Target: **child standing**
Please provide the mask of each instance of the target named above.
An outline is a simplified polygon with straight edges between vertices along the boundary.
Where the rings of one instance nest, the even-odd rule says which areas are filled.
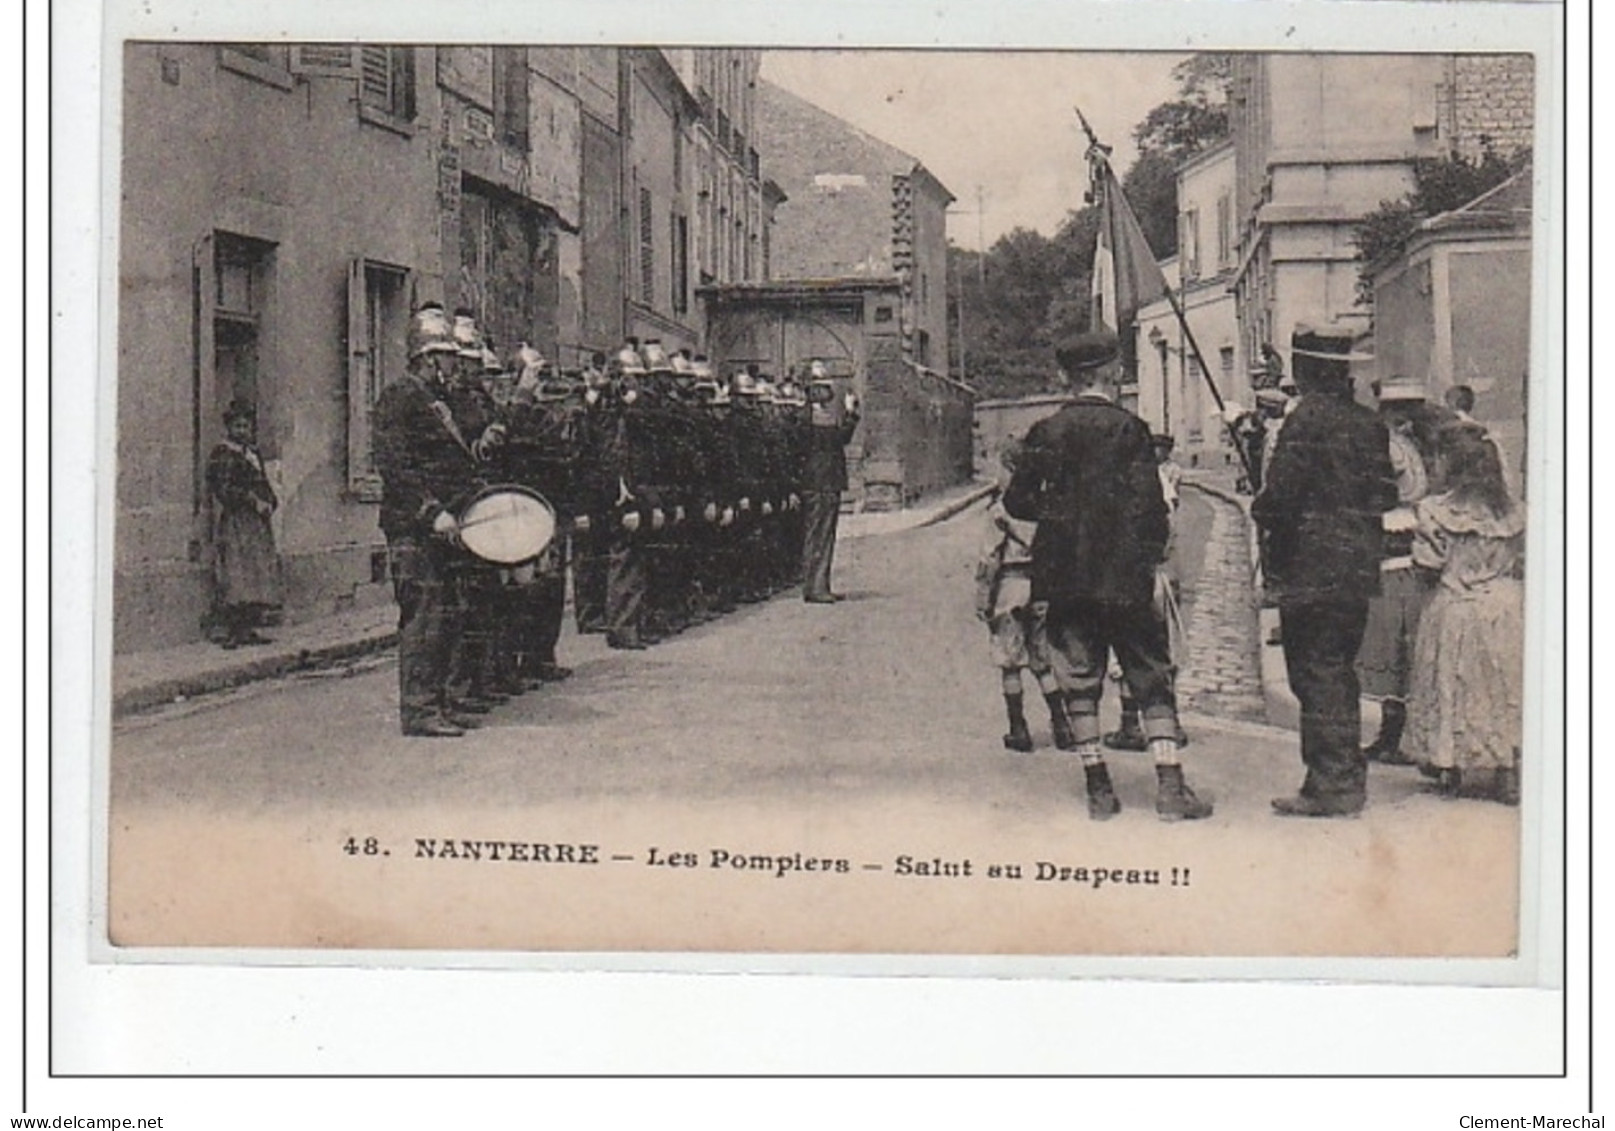
[[[1416,504],[1415,564],[1441,572],[1439,586],[1419,622],[1408,708],[1408,752],[1439,784],[1444,796],[1481,796],[1516,805],[1519,793],[1518,763],[1522,729],[1523,585],[1521,578],[1525,510],[1509,496],[1496,446],[1480,431],[1461,424],[1442,428],[1439,441],[1447,489]]]
[[[987,513],[987,525],[976,573],[978,618],[988,625],[992,658],[999,669],[1009,728],[1002,741],[1007,750],[1030,753],[1034,746],[1024,711],[1023,668],[1031,671],[1048,706],[1055,745],[1068,750],[1076,746],[1060,691],[1052,671],[1043,626],[1042,612],[1031,602],[1031,544],[1037,524],[1012,518],[1002,506],[1002,484],[994,491]],[[1013,474],[1019,444],[1010,440],[999,457],[1006,474]]]

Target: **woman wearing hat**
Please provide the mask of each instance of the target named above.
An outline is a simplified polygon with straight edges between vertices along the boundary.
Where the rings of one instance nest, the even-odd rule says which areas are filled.
[[[214,509],[214,617],[223,634],[220,642],[224,648],[270,643],[256,631],[266,611],[282,603],[280,564],[269,519],[278,504],[254,441],[254,411],[249,404],[235,399],[224,413],[226,436],[211,452],[205,475]]]

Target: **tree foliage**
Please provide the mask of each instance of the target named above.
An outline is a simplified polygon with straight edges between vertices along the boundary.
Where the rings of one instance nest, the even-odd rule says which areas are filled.
[[[1530,162],[1530,151],[1526,148],[1504,157],[1489,146],[1477,161],[1455,154],[1438,158],[1421,158],[1413,163],[1414,188],[1398,200],[1384,201],[1354,228],[1354,241],[1358,250],[1359,272],[1357,288],[1359,303],[1373,302],[1372,275],[1382,264],[1400,254],[1423,221],[1465,205],[1499,185]]]
[[[1100,218],[1097,208],[1088,206],[1070,212],[1052,237],[1022,228],[1006,234],[983,254],[949,245],[949,268],[953,315],[962,317],[964,348],[963,374],[986,397],[1013,397],[1049,391],[1053,373],[1052,348],[1060,339],[1089,329],[1093,259]],[[1140,155],[1120,180],[1154,254],[1165,257],[1175,253],[1177,236],[1176,168],[1183,161],[1222,141],[1228,134],[1227,96],[1234,56],[1208,53],[1191,56],[1173,70],[1178,97],[1153,109],[1133,132]]]

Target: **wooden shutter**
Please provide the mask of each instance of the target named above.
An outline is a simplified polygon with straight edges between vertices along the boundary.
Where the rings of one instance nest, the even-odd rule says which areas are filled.
[[[288,69],[294,73],[352,78],[357,72],[356,49],[350,44],[299,44],[290,47]]]
[[[369,330],[370,304],[365,260],[357,258],[350,261],[347,276],[347,396],[348,408],[347,453],[348,488],[353,496],[364,501],[379,501],[381,485],[374,468],[371,429],[373,404],[375,353]]]
[[[386,46],[365,46],[358,49],[361,102],[390,112],[393,108],[393,70],[391,53]]]
[[[192,247],[192,397],[193,517],[189,554],[192,560],[200,560],[201,550],[209,541],[209,511],[205,478],[207,457],[222,433],[218,423],[219,407],[216,403],[214,322],[216,294],[215,235],[210,232]]]

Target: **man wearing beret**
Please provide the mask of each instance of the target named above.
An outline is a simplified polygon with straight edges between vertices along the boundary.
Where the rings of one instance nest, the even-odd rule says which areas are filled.
[[[1179,757],[1177,712],[1166,630],[1153,605],[1155,573],[1168,541],[1169,523],[1149,426],[1116,403],[1121,371],[1118,338],[1107,331],[1074,337],[1056,351],[1061,380],[1074,386],[1075,400],[1055,415],[1038,422],[1027,434],[1022,456],[1003,498],[1010,516],[1038,523],[1032,546],[1032,601],[1046,605],[1046,627],[1056,674],[1064,691],[1076,750],[1084,765],[1090,818],[1105,820],[1121,810],[1104,758],[1098,714],[1108,656],[1114,652],[1132,697],[1139,704],[1144,733],[1157,770],[1157,814],[1166,821],[1209,817],[1213,806],[1197,797],[1186,783]]]
[[[1398,497],[1386,425],[1371,411],[1355,403],[1349,367],[1352,340],[1348,331],[1297,325],[1292,338],[1293,371],[1302,399],[1286,420],[1251,513],[1265,533],[1263,566],[1269,597],[1278,607],[1289,682],[1301,705],[1301,753],[1307,774],[1297,796],[1276,798],[1272,808],[1281,816],[1338,817],[1360,813],[1366,797],[1366,761],[1359,747],[1360,687],[1354,664],[1363,639],[1370,598],[1379,592],[1382,549],[1382,515],[1396,506]]]

